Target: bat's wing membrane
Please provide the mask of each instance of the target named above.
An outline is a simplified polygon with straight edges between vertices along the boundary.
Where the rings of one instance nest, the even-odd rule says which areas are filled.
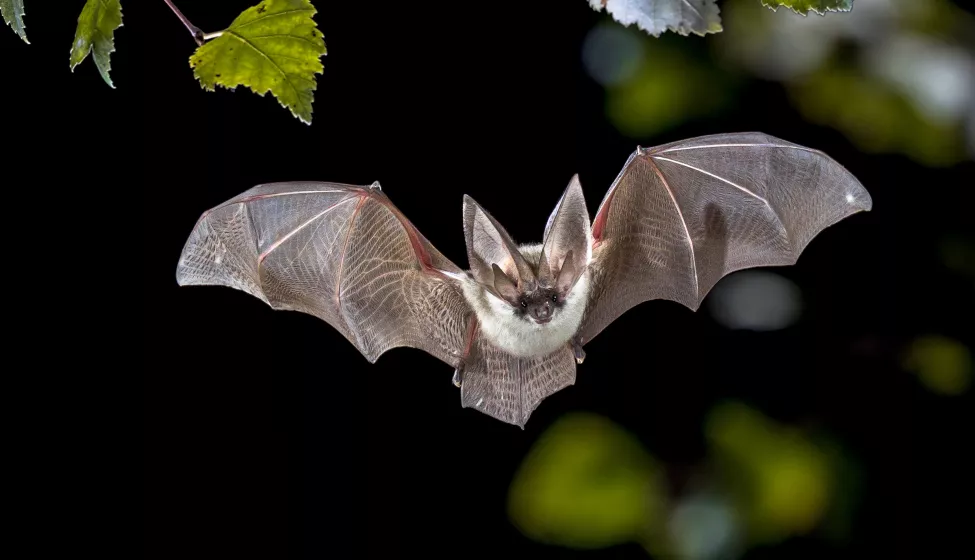
[[[461,406],[472,408],[503,421],[523,428],[532,413],[545,398],[566,387],[574,384],[576,379],[576,364],[572,352],[566,347],[544,357],[530,358],[513,356],[489,344],[482,338],[478,338],[472,351],[461,388]]]
[[[379,190],[377,184],[367,187],[315,182],[261,184],[204,213],[195,226],[184,247],[176,273],[179,285],[221,285],[243,290],[276,308],[313,314],[339,331],[371,362],[391,348],[403,346],[421,349],[454,366],[463,348],[468,306],[450,275],[463,272],[435,249]]]
[[[857,212],[871,210],[871,196],[851,173],[825,154],[760,133],[735,133],[700,137],[634,151],[602,201],[593,224],[593,287],[580,335],[586,343],[631,307],[652,299],[669,299],[696,310],[712,287],[726,274],[748,267],[793,265],[808,242],[825,228]]]

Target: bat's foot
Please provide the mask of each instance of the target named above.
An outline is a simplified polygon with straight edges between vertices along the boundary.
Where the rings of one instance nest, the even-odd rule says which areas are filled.
[[[462,384],[464,369],[464,365],[462,361],[455,370],[453,375],[452,382],[456,387],[460,388]]]
[[[572,348],[577,364],[583,364],[586,354],[581,345],[578,341],[573,340],[571,344]]]

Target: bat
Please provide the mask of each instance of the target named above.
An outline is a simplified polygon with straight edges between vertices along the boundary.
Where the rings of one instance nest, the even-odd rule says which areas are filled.
[[[604,196],[591,223],[578,175],[573,176],[547,221],[541,243],[517,244],[488,211],[464,194],[462,218],[470,269],[462,270],[438,251],[385,195],[378,182],[365,186],[318,182],[285,182],[258,185],[203,213],[191,231],[176,268],[178,285],[221,285],[241,290],[280,310],[292,310],[317,316],[342,334],[371,364],[392,347],[411,347],[425,351],[454,368],[453,383],[460,388],[461,405],[522,428],[543,399],[575,383],[577,366],[586,358],[583,347],[628,309],[652,299],[672,300],[696,311],[712,287],[724,276],[743,268],[794,265],[803,249],[822,230],[855,213],[872,209],[871,196],[854,176],[827,154],[761,133],[736,133],[704,136],[634,151]]]

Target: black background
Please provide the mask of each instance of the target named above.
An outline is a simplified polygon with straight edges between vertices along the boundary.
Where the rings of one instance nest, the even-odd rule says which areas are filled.
[[[311,316],[274,311],[255,298],[227,288],[178,288],[175,267],[187,236],[201,212],[263,181],[316,180],[361,184],[379,180],[386,194],[447,257],[466,267],[461,221],[461,196],[468,193],[495,215],[519,241],[538,240],[549,213],[573,173],[579,173],[592,212],[638,141],[620,136],[603,117],[603,90],[586,76],[580,61],[581,40],[599,16],[579,0],[574,3],[412,3],[316,2],[328,51],[315,96],[313,126],[298,122],[269,95],[261,99],[248,90],[203,92],[187,64],[196,44],[163,2],[123,3],[125,26],[116,32],[112,91],[102,81],[89,58],[72,74],[65,68],[76,17],[28,6],[29,47],[7,31],[2,47],[12,75],[37,75],[63,102],[53,108],[30,88],[10,83],[5,92],[22,108],[10,116],[11,130],[32,126],[52,133],[23,138],[23,154],[50,152],[55,138],[88,138],[70,148],[80,163],[50,173],[105,175],[106,190],[130,201],[123,228],[141,218],[143,285],[145,552],[151,558],[267,558],[409,553],[472,556],[511,553],[566,557],[646,556],[636,545],[595,552],[574,552],[533,543],[509,524],[504,503],[511,477],[535,438],[566,410],[591,410],[608,416],[637,434],[656,456],[668,462],[674,492],[705,453],[700,421],[716,399],[743,399],[778,420],[825,427],[856,455],[866,470],[863,505],[855,519],[852,548],[897,558],[929,552],[959,536],[965,519],[952,513],[959,485],[972,477],[962,458],[971,436],[959,421],[969,402],[933,396],[897,365],[902,345],[918,333],[937,332],[963,339],[971,334],[973,299],[970,281],[948,272],[938,260],[937,243],[944,234],[972,232],[972,210],[963,191],[973,186],[972,164],[945,170],[926,169],[902,156],[864,156],[836,131],[804,124],[776,83],[751,82],[737,110],[639,141],[651,145],[702,134],[758,130],[828,152],[860,178],[874,198],[874,209],[828,229],[811,243],[796,266],[778,271],[802,286],[806,310],[801,322],[786,330],[758,335],[726,331],[709,317],[668,302],[651,302],[629,312],[589,345],[575,385],[545,400],[522,431],[460,406],[450,367],[419,351],[396,348],[371,365],[329,325]],[[178,7],[204,31],[224,27],[252,1],[183,2]],[[832,554],[828,544],[808,537],[750,553],[752,558]],[[89,219],[104,223],[121,217],[105,203]],[[685,37],[681,47],[706,56],[705,40]]]

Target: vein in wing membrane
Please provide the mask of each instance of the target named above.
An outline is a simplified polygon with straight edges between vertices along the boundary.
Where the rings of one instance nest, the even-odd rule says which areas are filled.
[[[461,294],[439,271],[459,272],[458,268],[436,251],[380,192],[354,186],[316,183],[283,183],[258,186],[204,214],[188,238],[176,276],[179,284],[216,284],[240,289],[260,298],[274,308],[313,314],[339,331],[372,363],[389,348],[406,346],[422,349],[452,365],[457,359],[468,310]]]
[[[760,133],[736,133],[695,138],[634,152],[604,198],[593,224],[596,243],[593,290],[581,335],[587,341],[632,306],[651,299],[669,299],[696,310],[709,291],[726,274],[749,267],[793,265],[804,248],[823,229],[859,211],[871,210],[873,200],[854,176],[824,153]]]
[[[576,364],[571,351],[566,346],[547,356],[532,358],[522,358],[509,355],[481,339],[476,345],[471,366],[465,372],[461,392],[461,406],[473,408],[505,422],[524,427],[531,415],[544,399],[566,387],[574,384],[576,379]]]

